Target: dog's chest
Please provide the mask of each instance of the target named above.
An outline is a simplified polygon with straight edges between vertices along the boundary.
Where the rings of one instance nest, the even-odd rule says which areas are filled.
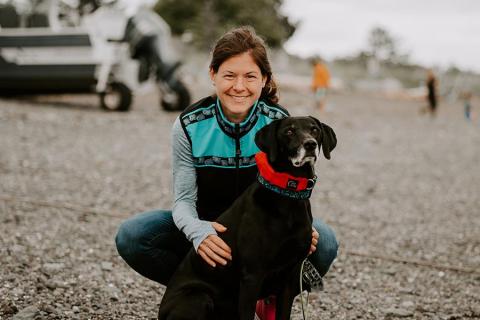
[[[287,255],[293,257],[298,256],[302,257],[308,253],[308,249],[310,245],[311,241],[311,225],[304,225],[301,227],[293,228],[294,232],[291,230],[286,231],[283,238],[278,242],[277,249],[280,255]]]
[[[270,254],[264,254],[264,259],[270,258],[269,265],[272,267],[294,264],[306,257],[310,248],[312,233],[312,225],[307,213],[301,213],[297,212],[297,217],[288,216],[278,221],[273,222],[266,228],[264,236],[266,240],[264,243],[266,244],[265,251],[270,252]]]

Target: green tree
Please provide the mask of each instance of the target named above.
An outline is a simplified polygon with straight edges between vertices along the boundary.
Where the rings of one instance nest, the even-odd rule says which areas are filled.
[[[204,48],[209,48],[219,36],[228,30],[236,26],[245,25],[250,25],[254,27],[259,35],[263,37],[271,47],[279,46],[293,34],[297,26],[289,22],[287,18],[280,13],[280,7],[283,0],[252,0],[248,4],[243,0],[159,0],[155,6],[155,10],[159,15],[163,17],[170,26],[174,34],[180,35],[186,32],[191,33],[196,44]]]
[[[368,43],[370,51],[373,57],[377,58],[379,60],[385,60],[390,59],[394,54],[395,56],[396,46],[395,41],[388,31],[380,27],[374,27],[370,32],[368,39]]]
[[[387,30],[381,27],[374,27],[370,32],[368,39],[368,52],[378,61],[396,63],[400,63],[404,64],[408,62],[408,54],[400,53],[398,47],[398,40],[393,37]]]

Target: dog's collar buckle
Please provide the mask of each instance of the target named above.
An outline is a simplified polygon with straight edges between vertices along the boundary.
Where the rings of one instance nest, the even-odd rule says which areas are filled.
[[[313,189],[315,185],[317,180],[317,176],[315,175],[313,178],[309,179],[308,179],[307,183],[306,190],[311,190]]]

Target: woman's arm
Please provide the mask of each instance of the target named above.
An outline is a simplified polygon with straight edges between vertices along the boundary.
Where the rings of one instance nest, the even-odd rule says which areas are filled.
[[[208,235],[216,235],[217,233],[209,221],[199,220],[196,208],[197,191],[196,174],[193,163],[191,146],[181,125],[179,118],[177,118],[174,123],[172,130],[172,156],[173,179],[174,195],[174,206],[172,212],[173,218],[177,228],[185,234],[188,240],[192,242],[196,251],[200,244]]]
[[[193,163],[191,146],[182,127],[178,117],[173,126],[172,133],[172,151],[173,157],[172,161],[174,189],[174,197],[175,201],[172,213],[174,221],[178,229],[182,231],[193,244],[196,251],[207,263],[214,267],[219,263],[225,265],[227,261],[232,259],[231,254],[231,250],[228,246],[217,234],[217,232],[223,232],[227,229],[219,223],[200,220],[195,206],[197,194],[196,172]]]

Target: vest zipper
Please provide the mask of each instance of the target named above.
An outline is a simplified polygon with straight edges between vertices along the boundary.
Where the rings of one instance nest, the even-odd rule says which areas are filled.
[[[235,125],[235,142],[236,150],[235,154],[236,172],[236,180],[235,178],[236,187],[235,185],[236,190],[236,194],[238,197],[239,193],[239,171],[240,164],[239,166],[241,153],[240,140],[240,126],[237,122]]]

